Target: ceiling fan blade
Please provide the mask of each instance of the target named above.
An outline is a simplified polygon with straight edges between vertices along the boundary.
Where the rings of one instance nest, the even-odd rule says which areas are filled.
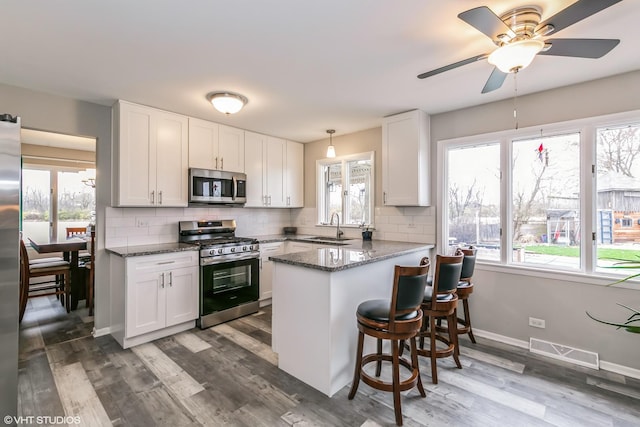
[[[621,1],[622,0],[579,0],[577,1],[541,23],[537,26],[535,31],[536,33],[548,25],[552,26],[553,30],[545,34],[548,35],[557,32],[569,26],[603,10]]]
[[[539,52],[538,55],[563,56],[569,57],[596,58],[600,58],[609,52],[619,44],[620,40],[616,39],[552,39],[545,42],[552,44],[548,50]]]
[[[501,71],[495,66],[486,83],[481,92],[482,94],[487,93],[497,89],[501,87],[506,78],[508,74]]]
[[[475,55],[476,56],[459,61],[421,74],[417,76],[419,79],[423,79],[446,71],[468,64],[487,58],[488,54]]]
[[[468,10],[459,14],[458,17],[459,18],[475,28],[493,40],[497,39],[499,35],[504,34],[514,37],[515,35],[511,29],[492,11],[487,6],[483,6]]]

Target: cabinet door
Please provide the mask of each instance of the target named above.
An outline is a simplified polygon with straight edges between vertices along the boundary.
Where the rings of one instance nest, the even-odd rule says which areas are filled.
[[[188,119],[184,116],[166,112],[158,112],[156,122],[156,195],[155,200],[157,206],[186,207],[188,203]]]
[[[143,272],[137,272],[129,277],[127,282],[126,299],[126,337],[131,337],[161,329],[165,327],[165,298],[164,285],[162,281],[162,273],[155,271],[147,271]]]
[[[268,299],[272,297],[272,284],[273,262],[268,259],[271,256],[282,254],[284,247],[284,243],[274,243],[272,244],[260,245],[260,255],[261,259],[260,268],[260,300]]]
[[[219,125],[219,133],[218,154],[220,161],[219,167],[217,169],[226,171],[237,172],[245,172],[245,166],[244,159],[245,147],[244,130],[223,125]]]
[[[429,151],[429,128],[428,117],[423,111],[416,110],[385,118],[383,124],[382,152],[383,156],[383,204],[394,206],[429,206],[429,178],[428,173]]]
[[[168,327],[198,318],[199,288],[199,267],[188,267],[167,271],[165,275],[166,307],[166,326]]]
[[[204,169],[216,169],[216,163],[218,155],[219,124],[197,119],[189,118],[189,133],[188,137],[189,145],[189,167]]]
[[[118,159],[114,159],[118,168],[114,176],[116,181],[114,185],[117,190],[116,199],[117,206],[152,206],[152,192],[156,189],[155,174],[156,165],[152,117],[154,110],[141,106],[120,101],[114,107],[116,117],[114,121],[116,128],[112,131],[119,137],[114,150]]]
[[[303,144],[295,142],[287,141],[286,144],[286,185],[287,189],[286,204],[289,207],[303,207],[304,203],[304,153]]]
[[[266,205],[264,182],[265,164],[266,160],[265,158],[266,136],[261,134],[245,131],[245,172],[247,176],[247,187],[246,191],[247,199],[245,207],[261,207]]]
[[[266,160],[266,187],[267,205],[270,207],[286,207],[285,172],[286,150],[286,141],[282,139],[273,137],[267,137]]]

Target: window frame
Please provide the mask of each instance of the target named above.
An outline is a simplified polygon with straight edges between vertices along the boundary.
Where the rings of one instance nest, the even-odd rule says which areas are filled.
[[[500,196],[501,246],[500,261],[478,260],[479,265],[487,270],[510,272],[517,270],[520,274],[597,284],[610,283],[610,277],[620,277],[622,273],[607,273],[597,268],[597,239],[591,238],[597,230],[597,217],[596,170],[597,130],[603,128],[620,126],[640,123],[640,109],[628,112],[597,116],[574,120],[533,126],[519,129],[512,129],[464,137],[440,140],[436,145],[437,154],[436,173],[437,202],[440,207],[437,219],[437,237],[436,242],[439,253],[447,253],[449,249],[447,240],[448,232],[448,150],[456,148],[493,143],[497,142],[500,146],[500,165],[501,171]],[[580,134],[580,220],[583,225],[583,237],[580,242],[580,268],[576,270],[564,270],[555,266],[539,266],[531,264],[514,263],[510,257],[513,246],[513,234],[511,225],[512,211],[512,172],[511,167],[512,141],[576,132]],[[623,287],[634,286],[622,284]]]
[[[341,164],[342,174],[342,189],[348,188],[348,181],[347,166],[350,161],[366,160],[370,161],[371,166],[370,175],[370,191],[368,211],[372,222],[366,225],[373,227],[374,225],[375,200],[375,151],[366,152],[321,159],[316,160],[316,226],[329,226],[329,222],[323,222],[325,211],[329,208],[326,204],[327,200],[325,195],[324,176],[324,168],[328,165],[337,164]],[[345,200],[347,196],[343,193],[341,197],[342,203],[340,215],[341,219],[340,227],[349,228],[359,228],[360,224],[343,223],[347,207]]]

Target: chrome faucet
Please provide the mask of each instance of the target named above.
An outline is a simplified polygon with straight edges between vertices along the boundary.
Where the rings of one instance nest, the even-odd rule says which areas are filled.
[[[344,234],[340,229],[340,219],[339,214],[338,212],[334,212],[331,216],[330,221],[330,225],[333,225],[333,222],[334,216],[337,217],[337,221],[336,236],[337,239],[341,239],[339,238]]]

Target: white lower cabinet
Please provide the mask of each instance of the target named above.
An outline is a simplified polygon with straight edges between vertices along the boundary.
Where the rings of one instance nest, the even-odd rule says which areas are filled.
[[[195,320],[198,316],[199,294],[199,271],[197,251],[184,251],[175,253],[129,257],[124,258],[112,255],[111,267],[113,284],[121,283],[124,299],[113,301],[113,314],[122,321],[121,327],[113,334],[117,341],[125,348],[195,327]]]
[[[260,244],[260,301],[265,301],[271,299],[272,295],[272,283],[273,261],[268,260],[271,255],[272,256],[283,254],[285,245],[284,242],[276,242],[272,243]]]

